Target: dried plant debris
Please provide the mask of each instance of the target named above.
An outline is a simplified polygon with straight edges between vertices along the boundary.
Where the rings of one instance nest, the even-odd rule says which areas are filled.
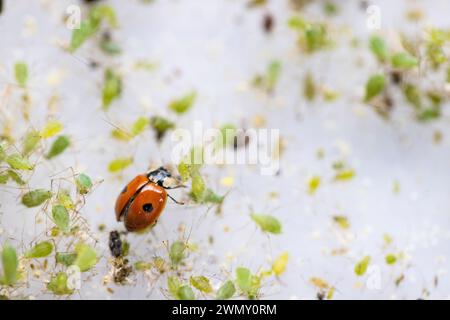
[[[384,73],[372,75],[367,81],[364,102],[372,104],[376,111],[386,118],[392,113],[394,102],[389,92],[391,87],[399,86],[404,98],[413,108],[417,120],[423,122],[438,119],[441,115],[441,106],[448,97],[443,86],[430,89],[421,89],[428,84],[424,80],[426,74],[435,73],[447,60],[443,52],[450,39],[448,32],[437,29],[429,29],[426,35],[413,43],[403,34],[398,35],[405,51],[393,51],[382,37],[374,34],[369,40],[369,48],[377,60],[384,68]],[[424,49],[426,53],[423,58],[419,52]],[[417,72],[420,67],[420,73]]]
[[[328,32],[328,28],[326,24],[319,22],[311,21],[307,20],[302,17],[295,16],[290,18],[288,22],[288,26],[297,32],[298,36],[297,42],[300,48],[305,52],[310,54],[325,49],[330,48],[332,42]]]
[[[268,93],[273,92],[278,81],[281,71],[282,67],[280,61],[271,61],[267,67],[265,74],[259,74],[255,76],[252,81],[253,86],[260,88]]]

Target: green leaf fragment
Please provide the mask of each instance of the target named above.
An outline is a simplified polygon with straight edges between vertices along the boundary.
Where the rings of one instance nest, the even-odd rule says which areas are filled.
[[[448,62],[448,56],[445,49],[446,46],[450,40],[450,33],[446,30],[442,30],[434,28],[431,28],[428,33],[428,37],[426,45],[426,55],[427,59],[431,62],[432,69],[437,69],[444,63]]]
[[[180,289],[181,285],[180,279],[174,276],[169,276],[167,279],[167,283],[168,289],[171,294],[175,299],[179,300],[179,287]]]
[[[128,255],[129,253],[130,247],[130,243],[128,241],[124,240],[122,243],[122,257],[124,257]]]
[[[414,108],[419,109],[422,107],[422,100],[421,93],[417,87],[411,84],[406,84],[403,88],[403,93],[406,99]]]
[[[386,254],[385,260],[388,265],[391,265],[396,263],[397,259],[396,255],[392,254],[388,254],[387,256]]]
[[[35,189],[37,190],[33,190],[26,193],[22,196],[22,204],[29,208],[35,207],[40,205],[52,197],[52,192],[44,189]]]
[[[181,263],[185,256],[186,245],[184,242],[180,241],[176,241],[171,245],[169,253],[169,257],[173,265],[175,266]]]
[[[320,185],[321,179],[319,176],[315,176],[311,178],[310,178],[308,182],[308,194],[312,195],[316,192]]]
[[[24,254],[25,258],[41,258],[46,257],[52,253],[53,249],[53,243],[49,241],[44,241],[39,243],[38,243],[32,248]]]
[[[354,269],[355,274],[358,276],[363,276],[366,272],[371,259],[371,257],[369,256],[365,256],[361,261],[357,263]]]
[[[74,290],[69,288],[68,285],[68,275],[64,272],[60,272],[55,275],[55,276],[51,278],[50,282],[47,285],[47,289],[53,293],[57,295],[68,295],[72,294]]]
[[[254,7],[262,6],[266,4],[267,2],[267,0],[249,0],[247,4],[247,6],[251,8]]]
[[[226,196],[221,196],[217,194],[212,190],[208,188],[209,189],[206,189],[203,195],[203,198],[202,203],[221,204],[223,201],[225,197]]]
[[[41,139],[41,134],[37,131],[34,130],[30,131],[26,134],[24,139],[22,148],[22,152],[24,155],[28,155],[32,153],[37,147],[38,146]]]
[[[118,28],[118,22],[117,18],[116,13],[113,7],[106,5],[104,5],[94,6],[89,15],[95,19],[105,19],[110,26],[114,28]]]
[[[77,49],[90,37],[97,32],[97,31],[99,27],[100,21],[93,19],[89,19],[85,21],[81,21],[80,28],[76,29],[74,29],[72,35],[70,45],[70,50],[73,52]]]
[[[190,194],[193,200],[197,202],[202,202],[204,194],[206,190],[206,185],[203,179],[199,173],[196,174],[192,176],[191,187],[191,192]]]
[[[190,179],[194,175],[199,175],[199,170],[203,163],[203,148],[199,147],[193,147],[189,153],[189,154],[185,156],[178,166],[178,170],[180,174],[182,181],[184,182]]]
[[[17,82],[21,87],[25,87],[28,79],[28,67],[26,63],[21,61],[19,62],[17,62],[14,66],[14,70],[15,78]]]
[[[13,170],[9,169],[8,169],[6,174],[8,178],[12,179],[17,185],[22,186],[26,184],[26,183],[22,178],[20,175],[20,174]]]
[[[136,136],[143,132],[147,127],[149,124],[149,122],[147,118],[143,117],[139,117],[133,124],[132,129],[131,131],[133,136]]]
[[[62,135],[57,138],[53,143],[49,151],[46,156],[47,159],[51,159],[59,155],[65,151],[69,146],[70,144],[70,140],[68,136]]]
[[[422,109],[417,115],[417,119],[420,121],[424,122],[436,119],[440,117],[441,115],[441,110],[439,106],[433,106],[431,107]]]
[[[244,292],[248,292],[251,288],[252,284],[252,275],[249,269],[241,267],[236,268],[236,282],[240,290]]]
[[[130,158],[119,158],[114,160],[109,163],[108,170],[112,173],[118,172],[122,171],[132,164],[134,160],[131,156]]]
[[[19,154],[14,154],[7,156],[6,161],[11,168],[17,170],[32,170],[34,167],[27,159],[23,157]]]
[[[299,35],[298,40],[300,47],[308,53],[313,53],[322,49],[328,48],[331,42],[328,35],[327,27],[325,24],[307,21],[305,19],[298,17],[293,17],[289,19],[288,24],[289,27],[297,31]]]
[[[234,284],[231,280],[227,280],[218,290],[216,298],[219,300],[226,300],[232,298],[236,291],[235,285]]]
[[[336,4],[330,1],[327,1],[324,5],[324,10],[326,14],[332,16],[332,15],[336,15],[338,12],[339,11],[338,8]]]
[[[174,128],[175,124],[171,121],[163,117],[159,116],[153,116],[150,120],[150,124],[153,129],[156,133],[157,140],[161,140],[165,135],[167,131]]]
[[[54,120],[51,120],[46,124],[42,130],[41,129],[40,136],[44,139],[46,139],[56,135],[57,134],[63,129],[63,125],[58,121]]]
[[[281,73],[281,63],[278,61],[271,61],[268,65],[264,74],[258,74],[253,78],[252,83],[253,86],[260,88],[270,93],[273,91],[277,83]]]
[[[87,39],[95,34],[99,29],[102,21],[106,20],[111,27],[117,27],[118,24],[115,12],[113,8],[109,6],[105,5],[97,6],[92,8],[87,19],[81,22],[79,29],[74,29],[72,34],[70,46],[70,50],[73,52],[81,46]]]
[[[272,271],[276,276],[280,276],[286,269],[289,259],[289,254],[288,252],[284,252],[273,262],[272,267]]]
[[[365,102],[368,102],[383,91],[385,87],[385,76],[381,74],[377,74],[370,77],[366,84],[366,86],[365,99],[364,97]]]
[[[350,226],[350,224],[347,217],[340,215],[336,215],[338,216],[333,216],[333,220],[340,228],[344,229],[348,229]]]
[[[398,53],[393,55],[391,59],[391,64],[392,62],[393,67],[401,69],[409,69],[413,68],[417,66],[419,62],[417,58],[406,52],[401,52],[403,53]]]
[[[183,285],[178,288],[177,296],[179,300],[195,300],[195,296],[193,291],[191,287],[187,285]]]
[[[75,250],[77,254],[77,255],[75,262],[73,263],[79,267],[81,272],[83,272],[88,270],[95,266],[97,262],[97,255],[95,250],[88,245],[81,243],[76,246]]]
[[[385,62],[388,58],[388,50],[386,44],[384,40],[377,36],[372,36],[369,41],[369,45],[370,49],[374,55],[375,55],[379,62]]]
[[[52,216],[54,221],[56,225],[60,230],[64,232],[68,232],[70,230],[69,226],[70,220],[69,214],[66,208],[62,205],[54,205],[52,209]]]
[[[215,142],[217,148],[223,148],[227,146],[233,146],[235,142],[237,129],[235,125],[231,124],[226,124],[222,126],[221,126],[219,130],[220,132]]]
[[[60,190],[59,192],[58,190],[57,199],[58,203],[68,210],[72,210],[75,208],[75,204],[73,202],[69,193],[69,191],[65,190]]]
[[[114,138],[118,140],[127,141],[131,140],[133,137],[126,131],[119,128],[116,128],[112,130],[111,135]]]
[[[190,284],[195,288],[200,291],[205,293],[209,293],[213,291],[213,289],[210,283],[209,279],[204,276],[191,276],[190,279]]]
[[[178,99],[173,101],[169,103],[169,109],[178,114],[182,114],[186,112],[191,108],[195,101],[197,95],[195,91],[193,91]]]
[[[303,83],[303,94],[305,98],[309,101],[313,101],[315,99],[316,95],[316,85],[311,73],[309,71],[304,78]]]
[[[301,30],[305,28],[306,26],[306,22],[301,18],[296,16],[292,16],[288,21],[288,23],[287,23],[290,28],[297,30]]]
[[[18,269],[19,263],[16,251],[13,247],[8,244],[5,244],[2,249],[2,257],[3,275],[1,279],[0,283],[10,286],[16,283],[18,276]]]
[[[260,227],[262,231],[267,232],[274,234],[280,234],[282,231],[282,226],[279,220],[274,217],[270,215],[258,214],[253,213],[250,215],[253,221]]]
[[[184,182],[188,180],[190,178],[191,174],[191,165],[183,161],[179,163],[179,164],[177,167],[179,173],[182,181]]]
[[[278,61],[273,61],[268,65],[267,70],[267,72],[265,81],[266,89],[269,92],[273,91],[277,83],[280,76],[282,67],[280,62]]]
[[[150,71],[154,70],[157,66],[156,64],[150,61],[143,59],[144,60],[139,60],[134,63],[134,68],[140,70]]]
[[[164,259],[162,258],[157,256],[152,259],[152,264],[153,266],[158,272],[163,273],[168,269],[168,265]]]
[[[83,173],[78,174],[75,181],[76,183],[77,191],[78,193],[83,195],[89,193],[89,192],[93,185],[91,178],[87,175]]]
[[[4,174],[0,174],[0,184],[5,184],[7,183],[9,179],[9,175],[6,173]]]
[[[100,43],[100,47],[104,53],[111,55],[117,55],[121,53],[122,51],[120,47],[117,43],[110,39],[103,39]]]
[[[107,110],[113,101],[121,96],[122,90],[122,80],[120,76],[111,69],[106,69],[104,76],[104,83],[102,91],[102,106],[104,110]]]
[[[340,170],[340,171],[336,173],[335,178],[334,176],[335,181],[346,181],[350,180],[354,178],[355,174],[354,170],[350,169],[343,169],[345,170]]]
[[[77,256],[77,254],[75,253],[69,253],[61,252],[57,252],[55,256],[56,263],[62,264],[62,265],[66,266],[70,266],[74,264],[76,260]]]
[[[7,156],[3,146],[0,143],[0,163],[4,161],[5,160]]]
[[[138,271],[143,271],[150,270],[153,266],[153,264],[149,262],[139,261],[138,261],[134,264],[134,268]]]

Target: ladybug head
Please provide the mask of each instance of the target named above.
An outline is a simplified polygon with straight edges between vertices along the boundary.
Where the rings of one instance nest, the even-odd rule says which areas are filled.
[[[164,188],[169,189],[180,187],[181,185],[180,181],[178,181],[178,179],[173,178],[171,174],[167,169],[163,167],[159,167],[158,169],[151,171],[147,174],[148,179],[154,183]]]

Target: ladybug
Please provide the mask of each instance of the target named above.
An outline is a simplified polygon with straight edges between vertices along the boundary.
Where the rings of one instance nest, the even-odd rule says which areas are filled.
[[[148,228],[154,226],[165,207],[167,198],[168,197],[178,204],[184,204],[177,201],[166,192],[166,189],[173,189],[183,187],[177,180],[173,178],[168,170],[163,167],[157,169],[146,174],[142,174],[137,176],[127,184],[117,198],[115,206],[115,212],[117,221],[123,221],[127,231],[134,232],[144,231]]]

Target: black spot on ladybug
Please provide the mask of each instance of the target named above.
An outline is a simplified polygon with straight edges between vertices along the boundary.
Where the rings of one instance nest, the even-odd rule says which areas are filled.
[[[129,186],[125,186],[123,190],[121,192],[122,194],[126,192],[127,192],[127,187]]]
[[[152,212],[153,209],[153,205],[150,203],[145,204],[143,206],[143,210],[148,213]]]

